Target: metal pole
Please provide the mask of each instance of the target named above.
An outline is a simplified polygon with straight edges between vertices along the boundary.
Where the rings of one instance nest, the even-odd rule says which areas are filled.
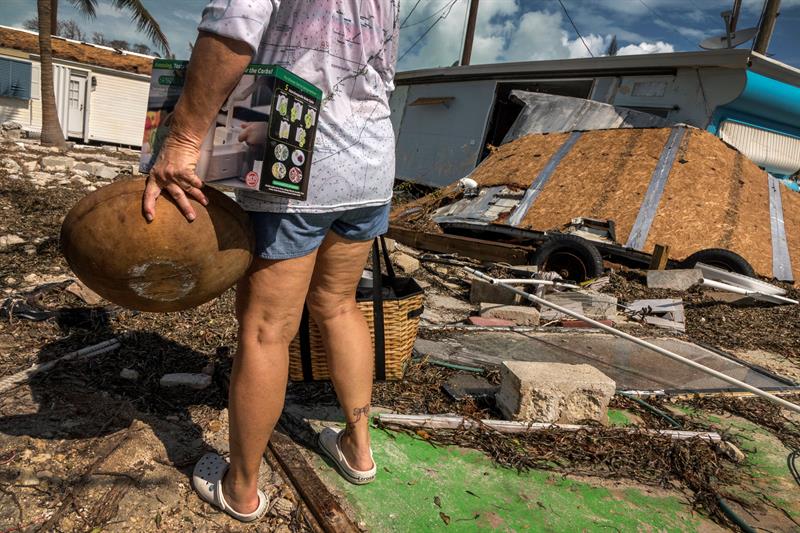
[[[479,0],[471,0],[470,2],[464,42],[464,46],[460,65],[470,65],[471,55],[475,31]]]
[[[572,284],[549,280],[531,279],[527,278],[519,279],[513,278],[515,279],[497,279],[492,283],[503,283],[515,285],[517,284],[528,285],[533,285],[552,286],[573,289],[580,289],[580,286]]]
[[[777,17],[779,16],[780,4],[780,0],[765,0],[765,5],[762,19],[760,23],[754,46],[753,51],[761,54],[766,55],[774,29]]]
[[[485,274],[469,267],[462,267],[469,273],[478,278],[503,287],[531,301],[550,308],[588,323],[598,328],[677,361],[681,362],[696,369],[748,391],[780,405],[785,408],[800,414],[800,406],[794,404],[774,395],[682,356],[594,320],[578,313],[500,282]]]
[[[740,13],[742,0],[734,0],[734,4],[731,17],[730,24],[730,28],[731,32],[735,32],[737,27]]]

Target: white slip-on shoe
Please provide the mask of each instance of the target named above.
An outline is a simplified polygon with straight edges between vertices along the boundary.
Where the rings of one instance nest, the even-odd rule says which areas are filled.
[[[375,478],[377,469],[373,458],[373,465],[371,469],[366,471],[356,470],[349,465],[341,449],[340,441],[345,430],[327,427],[321,431],[318,438],[320,447],[325,454],[332,460],[343,477],[350,482],[357,485],[362,485],[372,482]],[[372,450],[370,450],[370,455],[372,459]]]
[[[268,501],[263,491],[258,490],[259,505],[255,511],[246,514],[237,512],[227,504],[224,498],[222,487],[223,478],[229,467],[228,460],[215,453],[206,453],[197,463],[194,468],[192,482],[194,489],[202,499],[239,521],[244,522],[252,522],[261,518],[267,510]]]

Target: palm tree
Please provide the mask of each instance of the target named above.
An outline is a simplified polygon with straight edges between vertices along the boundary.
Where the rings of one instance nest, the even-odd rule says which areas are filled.
[[[58,0],[37,0],[39,44],[41,69],[42,124],[41,145],[54,146],[64,150],[66,145],[62,129],[58,119],[54,93],[51,36],[57,26]],[[168,56],[170,52],[169,44],[159,25],[139,0],[110,0],[115,8],[130,11],[132,22],[136,23],[138,30],[144,32],[156,46]],[[94,18],[96,14],[97,0],[69,0],[71,4],[89,18]]]

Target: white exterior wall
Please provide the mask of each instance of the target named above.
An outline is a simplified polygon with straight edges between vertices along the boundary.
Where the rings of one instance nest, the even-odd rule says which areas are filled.
[[[89,101],[88,139],[137,146],[141,146],[143,135],[149,91],[149,80],[134,79],[95,72],[93,76],[96,80],[96,88],[89,87],[90,94]]]
[[[738,97],[744,88],[746,80],[746,72],[742,69],[708,68],[696,69],[680,68],[675,76],[645,76],[635,75],[622,77],[613,99],[613,105],[632,107],[646,107],[669,110],[666,118],[677,123],[687,123],[702,129],[706,128],[716,107],[723,105]]]
[[[54,79],[59,116],[63,123],[62,113],[66,106],[66,94],[70,69],[88,73],[87,80],[87,127],[84,140],[136,146],[141,145],[149,91],[149,80],[142,77],[135,78],[126,73],[115,74],[93,71],[91,66],[86,65],[76,66],[56,61],[54,65]],[[32,62],[32,75],[31,100],[0,97],[0,122],[11,120],[20,123],[25,130],[37,132],[41,131],[41,102],[40,79],[41,68],[40,62],[15,55],[0,54],[0,57]],[[96,87],[92,89],[91,78],[96,77]]]
[[[40,82],[40,64],[35,61],[26,60],[25,58],[15,56],[0,54],[0,57],[21,61],[26,61],[32,64],[32,75],[31,96],[31,100],[25,100],[14,98],[6,98],[0,97],[0,122],[11,121],[19,122],[24,129],[38,132],[41,128],[41,105]]]

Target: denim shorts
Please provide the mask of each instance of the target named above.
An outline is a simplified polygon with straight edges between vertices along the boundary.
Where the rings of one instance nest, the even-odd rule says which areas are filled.
[[[254,228],[256,240],[255,252],[257,257],[270,260],[289,259],[308,255],[321,245],[329,230],[346,239],[356,241],[368,241],[387,232],[390,207],[390,203],[378,206],[371,206],[327,213],[285,213],[249,212]]]

